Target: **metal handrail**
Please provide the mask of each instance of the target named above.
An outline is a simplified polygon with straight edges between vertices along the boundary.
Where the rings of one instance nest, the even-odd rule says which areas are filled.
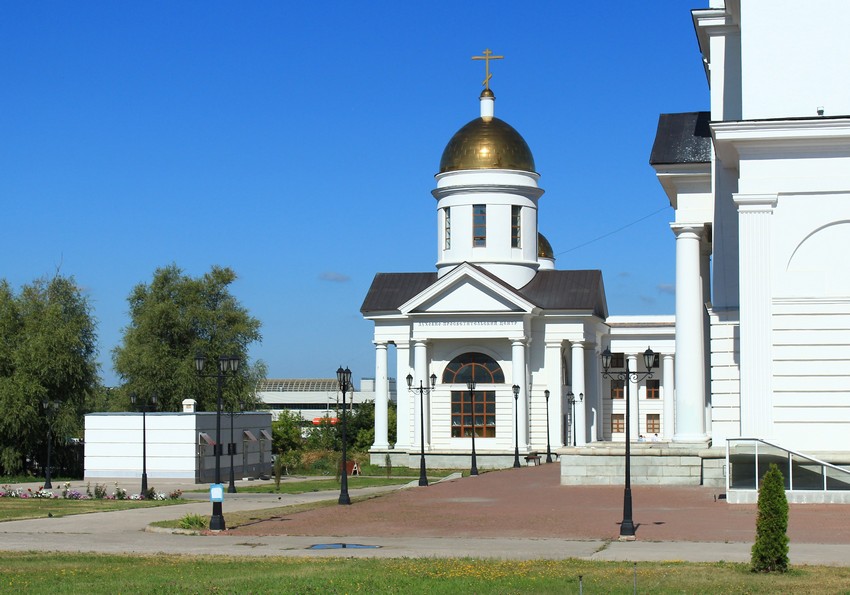
[[[726,469],[730,471],[726,473],[726,485],[727,493],[731,488],[730,484],[731,478],[730,453],[732,442],[750,442],[755,444],[754,461],[756,484],[759,476],[759,444],[763,444],[787,453],[788,461],[788,482],[789,490],[793,492],[793,462],[792,457],[797,457],[821,467],[821,474],[823,482],[821,491],[829,491],[827,487],[827,478],[826,469],[831,469],[844,474],[850,477],[850,470],[821,460],[809,455],[790,449],[760,438],[753,438],[739,437],[737,438],[727,438],[726,459]],[[747,489],[745,488],[733,488],[736,489]]]

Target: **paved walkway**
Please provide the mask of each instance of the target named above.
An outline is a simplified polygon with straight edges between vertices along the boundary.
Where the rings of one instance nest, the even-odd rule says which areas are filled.
[[[633,487],[636,542],[616,541],[622,514],[622,487],[560,487],[557,464],[493,472],[408,489],[372,488],[351,491],[353,506],[322,508],[235,527],[222,534],[190,536],[144,530],[154,520],[177,519],[188,513],[209,515],[211,507],[204,494],[186,494],[200,501],[178,506],[0,523],[0,550],[43,550],[115,553],[170,553],[261,556],[376,556],[380,557],[465,556],[509,559],[560,559],[573,557],[600,560],[748,561],[755,532],[755,505],[729,505],[722,498],[722,490],[707,488]],[[791,505],[789,528],[792,564],[850,565],[850,505]],[[226,512],[337,499],[338,491],[291,495],[229,493],[223,506]],[[350,546],[343,549],[310,549],[313,545]],[[151,483],[163,492],[179,486]],[[358,500],[384,492],[381,498]]]

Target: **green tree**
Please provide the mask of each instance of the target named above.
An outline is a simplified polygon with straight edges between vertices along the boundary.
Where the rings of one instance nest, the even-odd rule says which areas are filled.
[[[346,435],[348,446],[356,450],[368,451],[374,443],[375,434],[374,430],[375,424],[375,407],[373,401],[367,401],[360,404],[351,412],[347,416],[347,428]],[[390,444],[394,444],[396,440],[396,405],[390,401],[388,405],[388,440]]]
[[[156,270],[150,284],[138,284],[128,297],[131,322],[124,330],[123,342],[113,350],[113,367],[125,382],[123,394],[157,395],[161,411],[178,411],[185,398],[196,398],[200,410],[216,410],[217,393],[214,380],[198,377],[194,364],[194,356],[199,353],[208,358],[205,373],[215,373],[219,356],[237,356],[240,360],[239,372],[225,383],[224,410],[239,410],[240,401],[249,409],[256,404],[256,383],[266,372],[262,362],[248,364],[248,347],[261,339],[260,322],[249,314],[230,292],[230,285],[237,279],[232,269],[215,266],[200,278],[192,278],[174,264]]]
[[[764,475],[759,493],[756,526],[756,540],[751,551],[751,567],[754,572],[785,572],[788,568],[788,539],[787,535],[788,517],[788,505],[784,487],[784,478],[776,464],[771,464],[767,473]]]
[[[338,427],[340,423],[333,423],[330,418],[323,418],[320,422],[312,427],[309,432],[305,445],[308,450],[341,450],[341,433]]]
[[[48,418],[54,445],[61,446],[68,437],[81,437],[85,404],[98,386],[96,355],[96,326],[87,300],[73,279],[56,274],[52,279],[43,278],[23,287],[19,295],[15,295],[6,280],[0,281],[0,408],[4,413],[0,418],[0,472],[7,474],[17,473],[24,469],[28,458],[45,461]],[[50,408],[50,417],[42,404],[45,400],[57,403],[59,408]]]
[[[294,450],[299,450],[303,448],[304,444],[301,427],[302,418],[299,413],[284,409],[280,411],[278,417],[272,424],[273,448],[273,453],[282,454]]]

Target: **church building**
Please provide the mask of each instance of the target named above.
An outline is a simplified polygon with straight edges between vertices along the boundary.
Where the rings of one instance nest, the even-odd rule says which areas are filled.
[[[388,452],[402,465],[414,460],[424,442],[429,467],[464,466],[469,459],[474,431],[479,467],[510,467],[517,453],[542,452],[569,444],[580,446],[601,440],[624,439],[623,385],[603,388],[599,360],[604,338],[612,333],[600,270],[556,270],[552,247],[538,229],[543,191],[530,147],[515,129],[495,115],[495,95],[489,87],[489,72],[479,99],[480,114],[451,137],[442,154],[433,194],[438,250],[435,272],[378,273],[361,307],[362,315],[375,323],[376,375],[376,415],[373,459],[382,465]],[[612,347],[636,369],[640,355],[651,341],[661,369],[671,373],[674,347],[672,316],[633,325],[621,321],[625,328]],[[669,373],[636,388],[647,403],[644,414],[635,406],[632,429],[660,435],[664,426],[660,397],[665,383],[673,384]],[[386,398],[388,349],[395,349],[398,383],[396,444],[388,444]],[[401,379],[411,376],[411,390],[405,390]],[[494,59],[487,50],[483,59]]]

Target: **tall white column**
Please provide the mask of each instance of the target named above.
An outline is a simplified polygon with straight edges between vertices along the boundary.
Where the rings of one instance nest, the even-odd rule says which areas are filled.
[[[549,432],[550,445],[553,450],[563,446],[562,433],[562,421],[563,417],[562,402],[563,386],[561,356],[562,341],[550,341],[545,343],[544,365],[547,372],[545,388],[550,391],[548,406]]]
[[[674,359],[672,354],[666,353],[662,355],[662,385],[661,389],[663,401],[662,437],[666,441],[672,440],[674,435],[675,423],[675,398],[674,373]]]
[[[526,361],[526,347],[524,341],[515,339],[512,343],[512,357],[513,383],[520,387],[519,396],[515,404],[517,418],[514,425],[518,432],[517,437],[520,448],[528,449],[528,419],[527,396]]]
[[[675,375],[677,382],[675,402],[675,433],[672,439],[677,442],[705,442],[707,438],[705,427],[705,384],[703,326],[704,302],[700,272],[700,239],[704,228],[702,224],[670,224],[676,236],[676,344]]]
[[[585,369],[584,344],[581,342],[571,342],[571,349],[572,373],[572,391],[576,400],[574,407],[576,417],[574,425],[576,433],[575,442],[576,446],[584,446],[587,444],[586,421],[585,410],[588,400],[579,400],[581,395],[586,394],[585,379]]]
[[[777,203],[777,195],[754,195],[734,194],[733,199],[738,207],[739,219],[740,307],[740,386],[741,432],[743,437],[771,438],[773,433],[772,384],[772,323],[770,258],[771,216]]]
[[[412,444],[412,427],[413,423],[411,402],[413,397],[407,389],[406,380],[407,375],[411,373],[410,349],[408,343],[396,342],[397,390],[397,434],[395,450],[410,451]]]
[[[414,375],[413,388],[418,389],[421,380],[423,386],[429,386],[427,352],[427,346],[425,340],[414,340]],[[419,403],[418,402],[419,394],[418,390],[414,390],[416,397],[414,399],[415,413],[414,411],[415,424],[414,433],[416,446],[420,444],[420,431],[423,426],[422,422]],[[424,440],[426,449],[430,448],[430,418],[427,397],[423,395],[423,403],[421,409],[424,410]]]
[[[386,342],[375,342],[376,354],[375,387],[375,441],[372,448],[379,450],[384,450],[389,448],[388,437],[388,401],[389,399],[388,390],[387,367],[388,363]]]
[[[637,440],[640,434],[639,411],[639,384],[632,374],[626,380],[629,384],[629,413],[630,435],[631,440]],[[628,361],[628,368],[630,372],[634,372],[638,370],[637,365],[638,359],[636,354],[628,353],[626,357]]]
[[[603,407],[601,388],[600,357],[597,346],[593,345],[588,347],[587,359],[588,375],[586,381],[585,400],[588,404],[587,412],[590,417],[590,442],[595,442],[602,439]]]

